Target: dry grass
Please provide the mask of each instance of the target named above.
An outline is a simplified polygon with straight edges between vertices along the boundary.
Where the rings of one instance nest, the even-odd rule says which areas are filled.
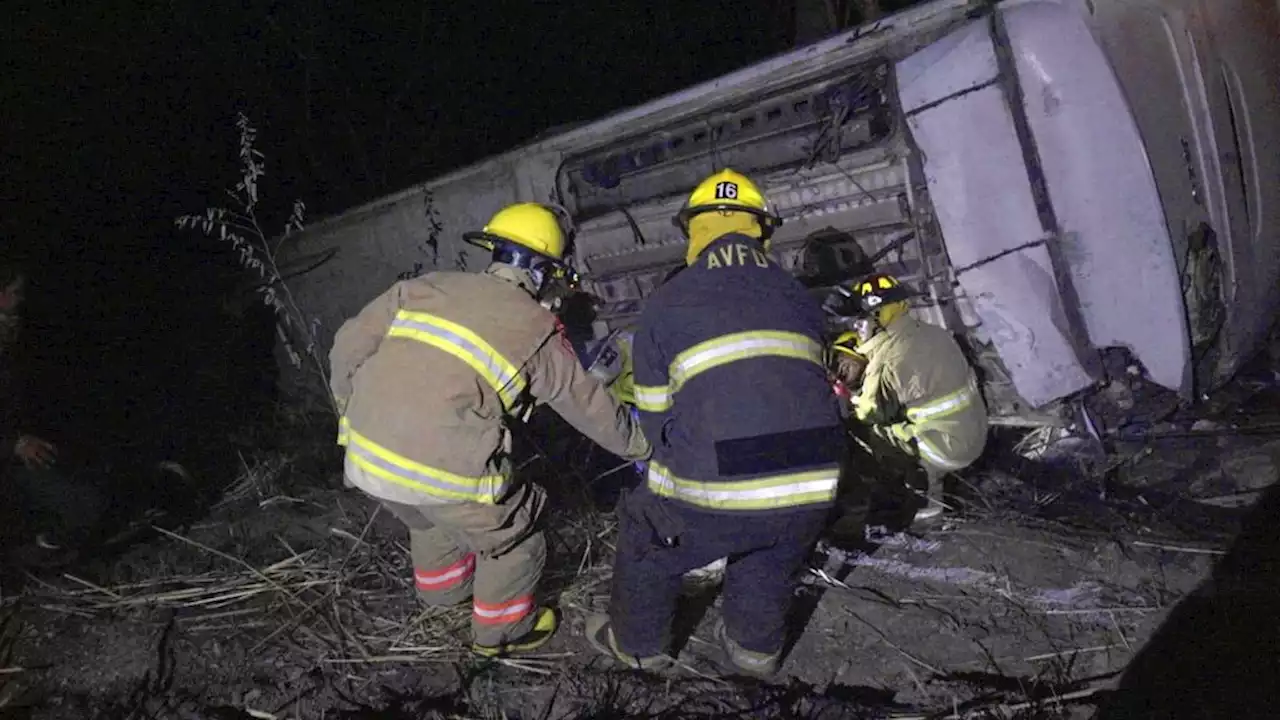
[[[224,488],[221,498],[214,506],[214,510],[237,504],[250,499],[260,502],[279,496],[283,493],[282,477],[294,463],[294,455],[282,452],[256,453],[252,456],[253,462],[247,461],[243,452],[236,452],[242,469],[233,482]]]
[[[370,515],[360,536],[336,527],[331,530],[350,547],[345,553],[334,543],[298,552],[280,540],[279,560],[258,566],[191,538],[160,528],[155,529],[170,539],[220,560],[218,569],[196,574],[164,574],[139,581],[105,586],[67,573],[58,585],[47,583],[29,599],[40,607],[89,618],[98,618],[135,610],[173,611],[185,631],[217,633],[259,631],[251,653],[274,641],[286,642],[306,655],[328,664],[419,663],[452,663],[466,655],[461,631],[470,622],[469,608],[423,610],[405,619],[401,612],[412,591],[408,586],[403,548],[396,543],[374,542],[366,537],[376,513]]]
[[[21,689],[15,678],[26,672],[26,668],[14,664],[15,647],[23,629],[23,623],[17,603],[6,600],[0,607],[0,710],[9,707],[20,693]]]
[[[502,718],[502,707],[537,708],[520,718],[848,717],[877,712],[813,686],[745,684],[712,676],[657,679],[597,669],[592,657],[560,652],[487,663],[469,654],[469,607],[424,610],[415,605],[407,547],[378,528],[376,506],[352,503],[325,489],[302,493],[281,478],[302,463],[296,454],[274,456],[246,455],[245,472],[225,490],[210,521],[178,532],[157,528],[163,540],[147,548],[149,560],[120,562],[105,578],[69,574],[31,589],[25,604],[95,623],[111,623],[116,617],[172,616],[175,632],[192,639],[237,637],[251,656],[268,648],[287,648],[290,664],[320,671],[329,681],[360,678],[365,695],[343,695],[326,717]],[[1036,643],[1014,659],[984,647],[972,668],[959,668],[873,619],[868,637],[881,637],[890,661],[905,668],[904,687],[914,688],[936,712],[918,717],[993,718],[1063,718],[1097,691],[1082,674],[1076,659],[1105,651],[1131,652],[1129,634],[1110,616],[1106,641],[1093,637],[1096,615],[1033,607],[1028,589],[1007,584],[960,596],[921,595],[922,586],[905,586],[894,611],[958,617],[954,632],[979,640],[1013,632]],[[595,447],[571,434],[546,433],[560,443],[534,447],[523,471],[548,487],[556,500],[546,527],[552,554],[541,586],[572,616],[598,611],[608,596],[616,531],[614,516],[597,509],[588,492],[623,469],[594,461]],[[390,695],[373,680],[393,668],[416,668],[409,673],[458,677],[458,688],[446,696]],[[145,717],[128,708],[194,701],[169,685],[152,681],[118,702],[117,717]],[[988,520],[1007,514],[997,494],[986,498],[975,488],[969,518]],[[293,719],[309,716],[294,706],[256,708],[242,702],[243,717]],[[297,509],[308,508],[322,538],[303,541],[280,534],[305,515]],[[945,533],[951,543],[994,542],[964,522]],[[257,523],[280,512],[265,532],[238,540],[235,525]],[[1157,598],[1148,603],[1108,606],[1114,613],[1148,613],[1167,599]],[[3,637],[0,630],[0,688],[6,682]],[[981,684],[995,678],[1013,683],[995,691]],[[991,576],[1012,577],[1011,570],[990,566]],[[1040,540],[1056,545],[1067,540],[1042,534]],[[862,600],[851,595],[841,606]],[[1000,541],[1027,544],[1010,536]]]
[[[387,668],[434,666],[430,673],[450,674],[463,667],[481,664],[554,685],[571,653],[547,653],[488,661],[477,660],[469,651],[470,607],[424,609],[416,604],[408,549],[400,538],[374,528],[381,511],[373,504],[326,489],[299,492],[280,479],[297,462],[295,454],[255,454],[214,505],[210,519],[180,532],[153,526],[160,538],[96,575],[79,571],[52,578],[33,578],[22,598],[27,607],[92,624],[171,617],[176,631],[194,641],[233,638],[247,646],[249,658],[270,648],[285,648],[291,665],[319,670],[333,677],[373,676]],[[561,607],[585,613],[593,609],[599,596],[606,595],[616,526],[610,515],[593,510],[578,496],[566,507],[555,508],[548,532],[553,554],[542,587],[558,592]],[[112,716],[131,717],[132,708],[156,706],[162,694],[177,703],[177,690],[150,682],[119,702]],[[299,515],[298,507],[309,511],[326,538],[285,539]],[[548,462],[541,450],[531,464]],[[246,527],[259,529],[248,537]]]

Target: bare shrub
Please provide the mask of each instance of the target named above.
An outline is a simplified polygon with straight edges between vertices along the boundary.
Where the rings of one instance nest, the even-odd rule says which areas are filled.
[[[196,231],[228,243],[237,254],[241,267],[253,277],[263,301],[275,314],[277,335],[292,364],[320,387],[315,388],[328,402],[327,410],[337,417],[338,411],[329,392],[327,365],[317,343],[319,320],[304,314],[279,269],[277,259],[284,243],[302,231],[306,207],[302,200],[295,200],[282,232],[277,237],[268,232],[260,219],[260,180],[266,175],[265,158],[255,147],[257,131],[244,114],[238,114],[235,124],[239,132],[238,160],[240,165],[240,179],[233,188],[225,191],[230,201],[229,206],[210,206],[203,213],[183,215],[174,220],[178,229]]]

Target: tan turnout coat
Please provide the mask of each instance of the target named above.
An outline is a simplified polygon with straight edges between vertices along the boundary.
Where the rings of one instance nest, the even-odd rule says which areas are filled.
[[[418,505],[472,502],[499,503],[512,489],[508,419],[525,416],[534,403],[546,403],[574,427],[612,453],[628,459],[646,458],[650,447],[627,410],[618,404],[598,381],[586,374],[556,318],[532,298],[528,273],[496,264],[484,273],[434,272],[396,283],[338,330],[330,355],[332,394],[342,414],[338,441],[347,447],[348,461],[359,465],[363,490],[380,499]]]

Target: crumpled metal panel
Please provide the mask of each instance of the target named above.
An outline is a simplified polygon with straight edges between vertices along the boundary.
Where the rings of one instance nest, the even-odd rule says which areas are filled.
[[[1077,354],[1049,256],[1043,245],[1001,254],[1045,238],[1012,119],[998,85],[986,85],[998,74],[994,48],[986,21],[975,21],[898,63],[899,92],[914,140],[923,153],[925,176],[950,259],[956,268],[974,267],[957,278],[983,323],[972,332],[995,345],[1019,394],[1036,408],[1088,387],[1093,381]]]
[[[899,199],[907,172],[903,163],[890,160],[888,151],[876,150],[842,158],[839,167],[801,173],[788,172],[760,178],[760,183],[774,208],[786,220],[772,241],[772,252],[784,268],[797,273],[804,260],[805,241],[811,233],[828,226],[857,231],[866,252],[876,252],[881,234],[888,236],[910,224]],[[603,301],[598,311],[602,333],[634,318],[642,302],[672,269],[684,263],[686,243],[669,221],[680,205],[672,200],[631,208],[630,214],[647,243],[636,245],[635,231],[620,212],[590,220],[579,228],[578,252],[581,268],[587,273],[584,288]]]
[[[883,62],[878,61],[820,83],[765,95],[745,105],[724,108],[704,116],[673,123],[637,137],[628,137],[612,145],[568,158],[556,175],[560,191],[576,217],[594,217],[619,207],[684,194],[707,174],[708,166],[730,167],[755,177],[782,169],[801,167],[834,150],[846,151],[875,144],[891,135],[893,112],[885,89],[889,72]],[[829,144],[815,147],[812,139],[830,133]]]
[[[843,157],[837,167],[827,166],[818,171],[787,172],[753,178],[762,187],[774,210],[786,220],[774,238],[775,247],[801,238],[830,223],[833,216],[839,215],[843,229],[862,229],[909,222],[897,199],[903,191],[905,171],[901,163],[892,161],[886,149],[875,150]],[[601,277],[671,260],[683,254],[684,239],[670,221],[685,201],[682,197],[653,200],[626,207],[634,226],[622,212],[614,212],[583,222],[579,227],[576,254],[583,264],[580,269]],[[679,246],[680,250],[663,250],[668,245]],[[642,245],[636,235],[637,229],[644,241]]]
[[[1108,63],[1077,10],[1053,2],[1031,2],[1003,11],[1023,95],[1026,114],[1036,141],[1046,184],[1060,226],[1066,233],[1063,249],[1090,341],[1097,347],[1126,346],[1143,365],[1152,381],[1172,390],[1190,392],[1192,373],[1189,338],[1177,266],[1161,202],[1139,131]]]

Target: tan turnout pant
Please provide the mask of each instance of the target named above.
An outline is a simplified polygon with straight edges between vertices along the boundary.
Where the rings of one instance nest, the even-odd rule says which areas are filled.
[[[837,501],[838,508],[832,526],[834,534],[861,534],[863,522],[872,504],[873,496],[891,500],[895,504],[909,500],[910,490],[924,491],[929,499],[941,500],[946,471],[922,460],[903,445],[892,433],[854,423],[851,429],[860,442],[852,442],[849,449],[848,467],[841,480],[841,488]],[[910,499],[911,504],[918,504],[918,500]]]
[[[415,583],[420,599],[432,606],[453,605],[472,599],[472,629],[474,643],[493,647],[515,640],[531,631],[537,612],[534,592],[543,571],[547,552],[545,538],[535,525],[545,503],[545,491],[534,483],[524,483],[499,505],[468,503],[441,505],[411,505],[383,500],[379,501],[409,528]]]

